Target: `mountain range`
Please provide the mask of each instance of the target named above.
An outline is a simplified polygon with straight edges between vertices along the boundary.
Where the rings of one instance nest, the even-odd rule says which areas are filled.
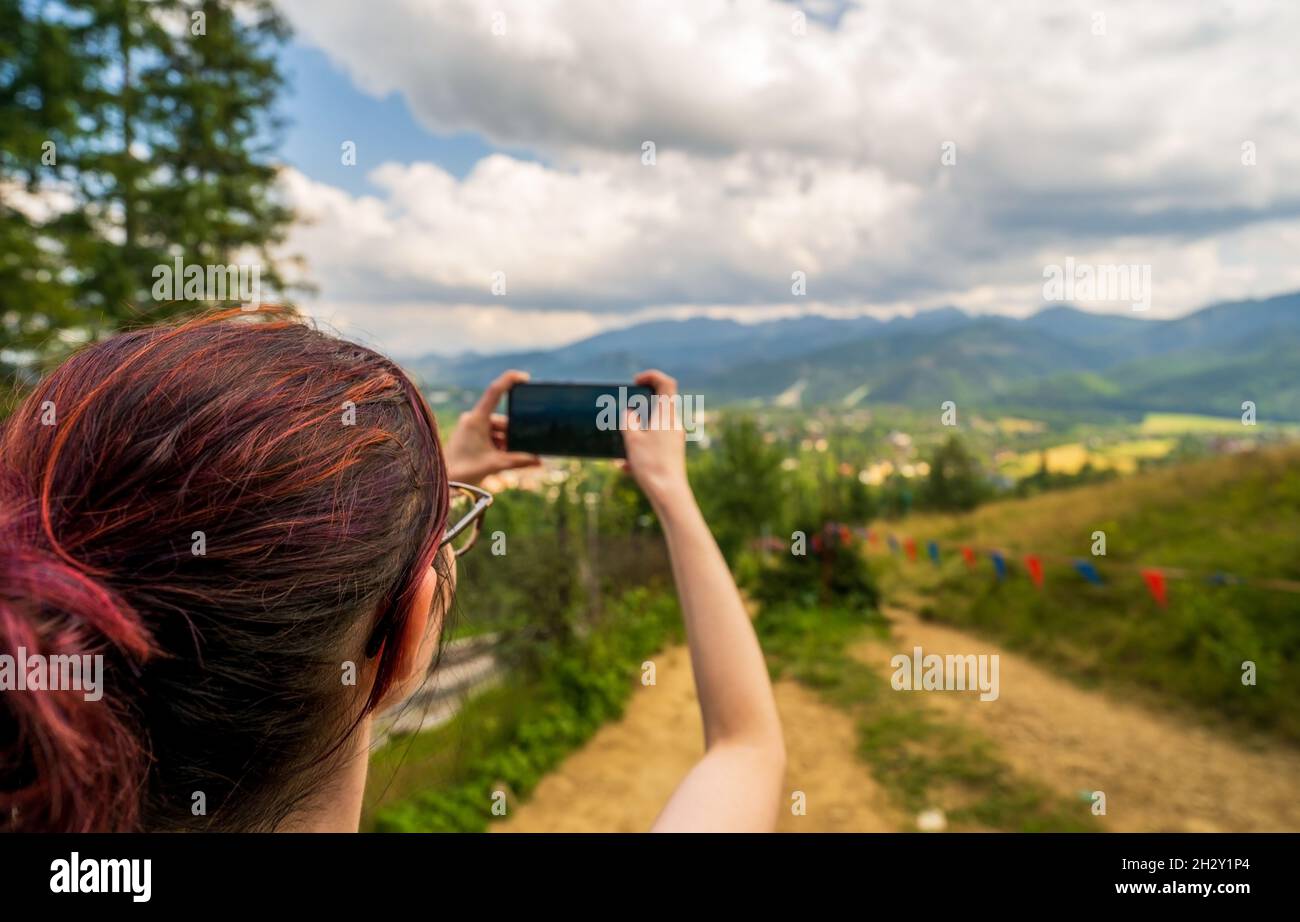
[[[1300,420],[1300,292],[1265,299],[1217,303],[1175,320],[1152,320],[1123,315],[1102,315],[1057,305],[1026,318],[967,314],[952,307],[889,320],[811,316],[749,324],[709,318],[650,322],[606,332],[557,349],[487,355],[431,356],[407,364],[429,386],[481,387],[505,367],[529,369],[534,380],[621,382],[645,367],[661,367],[676,376],[685,392],[704,394],[714,405],[741,402],[802,406],[892,404],[929,408],[949,399],[987,411],[1089,414],[1132,417],[1155,411],[1240,416],[1243,400],[1255,401],[1261,419]]]

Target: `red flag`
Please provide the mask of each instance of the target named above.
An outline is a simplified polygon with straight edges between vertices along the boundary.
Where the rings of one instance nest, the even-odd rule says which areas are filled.
[[[972,569],[976,566],[976,556],[974,550],[968,546],[963,546],[961,549],[962,556],[967,566]]]
[[[869,529],[867,532],[867,536],[870,543],[874,546],[878,544],[879,538],[879,534],[873,529]]]
[[[905,550],[910,561],[915,562],[917,555],[917,548],[915,540],[909,537],[905,541]]]
[[[814,534],[811,542],[814,553],[820,553],[822,549],[822,540],[820,534]]]
[[[1167,604],[1167,588],[1165,576],[1161,570],[1149,569],[1142,571],[1142,575],[1151,594],[1158,605],[1164,608]]]
[[[1037,588],[1041,589],[1043,585],[1044,575],[1042,560],[1037,555],[1028,555],[1023,559],[1031,579]]]
[[[840,525],[840,535],[842,546],[850,546],[852,542],[852,538],[850,530],[847,525]]]

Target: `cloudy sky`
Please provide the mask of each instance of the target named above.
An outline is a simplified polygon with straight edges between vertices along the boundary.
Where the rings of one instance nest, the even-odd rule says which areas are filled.
[[[294,88],[286,100],[285,189],[304,220],[290,240],[320,292],[306,304],[321,319],[399,355],[550,346],[641,318],[706,314],[751,319],[800,312],[894,314],[951,304],[973,311],[1025,314],[1043,307],[1043,268],[1065,262],[1151,266],[1151,317],[1173,316],[1217,300],[1300,290],[1300,77],[1294,60],[1300,5],[1293,2],[1069,2],[933,0],[792,3],[781,0],[366,0],[278,0],[297,33],[284,61]],[[1079,305],[1094,310],[1131,310],[1124,304],[1097,301]],[[791,294],[793,272],[806,275],[806,295]],[[344,164],[344,142],[355,143],[356,165]]]

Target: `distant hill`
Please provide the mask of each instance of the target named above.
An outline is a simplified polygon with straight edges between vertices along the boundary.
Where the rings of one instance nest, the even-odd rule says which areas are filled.
[[[485,356],[430,357],[408,364],[428,384],[479,388],[505,367],[522,367],[539,380],[619,381],[648,366],[669,369],[687,388],[710,396],[715,404],[752,401],[798,405],[882,403],[929,406],[949,399],[999,410],[1137,415],[1150,410],[1237,415],[1244,400],[1256,401],[1262,418],[1300,420],[1300,296],[1300,292],[1267,299],[1215,304],[1178,320],[1158,321],[1120,315],[1099,315],[1060,305],[1024,319],[968,315],[951,307],[886,321],[869,318],[841,319],[813,316],[750,324],[705,318],[652,322],[610,331],[558,349]]]

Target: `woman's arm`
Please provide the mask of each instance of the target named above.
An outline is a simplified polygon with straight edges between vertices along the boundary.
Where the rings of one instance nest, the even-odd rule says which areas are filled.
[[[771,831],[775,825],[785,764],[783,736],[764,659],[731,574],[701,513],[686,478],[684,431],[667,414],[659,420],[660,428],[625,430],[628,466],[655,509],[665,533],[684,620],[704,726],[706,753],[680,784],[654,824],[654,831]],[[644,372],[635,383],[652,386],[658,396],[671,398],[677,393],[675,380],[659,372]]]

